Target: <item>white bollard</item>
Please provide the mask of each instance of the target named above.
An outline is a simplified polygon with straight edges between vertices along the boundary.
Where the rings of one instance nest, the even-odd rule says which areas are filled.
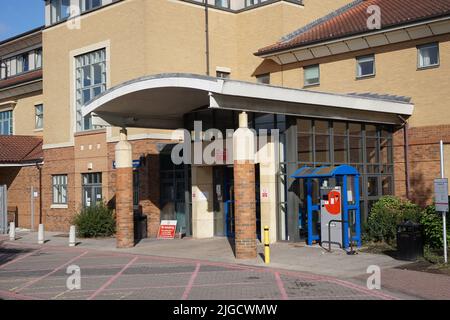
[[[69,245],[70,247],[74,247],[76,244],[76,228],[75,226],[71,226],[70,228],[69,239]]]
[[[15,224],[14,222],[10,222],[10,224],[9,237],[10,241],[14,241],[16,237],[15,230]]]
[[[43,224],[39,224],[38,233],[38,244],[44,244],[44,226]]]

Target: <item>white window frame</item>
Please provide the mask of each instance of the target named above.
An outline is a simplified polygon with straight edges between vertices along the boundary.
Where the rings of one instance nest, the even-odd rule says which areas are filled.
[[[376,62],[375,55],[364,55],[366,56],[362,56],[356,57],[356,75],[357,79],[372,77],[376,75]],[[369,61],[373,61],[373,72],[369,74],[362,74],[362,69],[360,66],[361,63],[367,62]]]
[[[71,0],[50,0],[50,20],[51,24],[55,24],[68,19],[70,15],[69,10],[71,4]],[[67,7],[66,12],[63,12],[63,5],[62,7],[63,2],[64,1],[68,2],[68,6]]]
[[[314,64],[316,65],[312,65],[303,67],[304,75],[304,87],[307,87],[320,85],[320,79],[321,75],[320,70],[320,64]],[[313,68],[317,68],[318,70],[318,81],[313,83],[308,83],[307,81],[306,74],[306,70],[311,69]]]
[[[417,46],[417,68],[420,69],[424,69],[438,67],[440,66],[440,49],[439,42],[432,42],[434,43],[430,43],[426,44]],[[430,48],[432,47],[436,47],[437,49],[437,64],[421,65],[421,57],[422,49]]]
[[[13,135],[14,133],[14,118],[13,111],[12,109],[8,109],[6,110],[1,110],[0,113],[0,135]],[[3,126],[7,123],[9,123],[9,128],[8,133],[5,134],[3,131]],[[9,118],[8,118],[4,115],[9,115]]]
[[[90,101],[107,89],[108,85],[108,77],[107,70],[108,66],[107,61],[107,52],[106,48],[101,48],[74,57],[75,79],[75,118],[76,132],[81,132],[97,129],[92,124],[92,120],[88,120],[90,125],[86,126],[86,118],[91,116],[83,117],[81,115],[81,107],[88,102],[83,100],[83,92],[86,90],[90,90]],[[83,82],[84,78],[84,69],[89,67],[91,79],[94,74],[94,65],[100,65],[103,69],[101,73],[102,81],[97,84],[93,84],[93,79],[91,81],[91,85],[85,87]],[[98,52],[103,55],[103,59],[94,63],[82,64],[80,61],[85,58],[91,59]],[[94,91],[100,87],[100,92],[95,96]]]
[[[41,103],[35,105],[35,129],[37,130],[41,130],[43,129],[44,121],[44,105]],[[39,125],[39,119],[41,120]],[[39,110],[40,109],[42,110]]]
[[[57,205],[67,205],[68,201],[68,178],[67,174],[60,174],[56,175],[52,175],[52,204]]]

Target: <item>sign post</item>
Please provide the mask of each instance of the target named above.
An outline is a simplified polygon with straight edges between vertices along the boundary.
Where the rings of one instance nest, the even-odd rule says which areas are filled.
[[[444,255],[444,260],[446,264],[448,262],[447,251],[447,242],[446,219],[446,214],[449,210],[448,197],[448,179],[444,178],[445,177],[444,166],[444,145],[442,139],[440,142],[440,155],[441,175],[441,179],[435,179],[435,199],[436,211],[442,212],[443,224],[443,233]]]

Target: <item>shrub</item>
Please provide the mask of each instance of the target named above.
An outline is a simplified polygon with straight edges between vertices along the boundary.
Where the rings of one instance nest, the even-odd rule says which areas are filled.
[[[101,203],[95,206],[83,208],[74,218],[73,223],[77,228],[77,232],[78,236],[83,238],[100,237],[105,237],[112,236],[115,232],[115,227],[116,225],[114,216],[112,210],[108,208],[105,204]]]
[[[393,245],[396,238],[397,226],[401,222],[408,220],[415,222],[419,222],[420,220],[421,212],[420,207],[408,201],[403,200],[393,196],[385,196],[380,199],[372,206],[368,220],[365,226],[366,235],[365,239],[377,242],[383,241]]]
[[[436,212],[434,204],[424,209],[421,217],[420,222],[423,226],[424,235],[425,239],[425,244],[432,249],[439,249],[443,248],[443,226],[442,215],[440,212]],[[450,232],[447,228],[447,239],[449,239]]]

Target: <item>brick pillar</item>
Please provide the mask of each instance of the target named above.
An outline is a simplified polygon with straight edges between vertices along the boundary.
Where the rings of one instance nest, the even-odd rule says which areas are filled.
[[[254,132],[248,129],[248,123],[247,114],[244,112],[239,115],[239,129],[234,133],[233,140],[234,176],[235,221],[235,254],[237,259],[253,259],[257,257],[256,238],[256,210],[255,187],[255,166],[254,162],[255,154],[255,137]]]
[[[127,134],[125,129],[122,129],[120,135],[120,139],[115,148],[116,174],[116,234],[117,248],[129,248],[134,246],[134,228],[133,205],[133,179],[132,156],[132,149],[131,145],[127,140]]]

